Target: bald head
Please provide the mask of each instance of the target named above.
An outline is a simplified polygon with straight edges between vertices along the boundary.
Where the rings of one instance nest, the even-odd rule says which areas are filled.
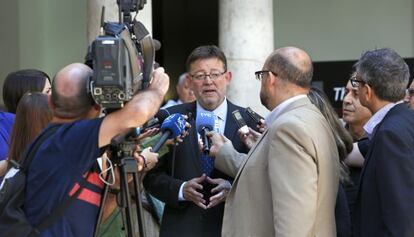
[[[87,92],[87,84],[89,79],[92,75],[92,70],[84,64],[79,63],[75,63],[67,66],[62,69],[56,74],[52,84],[52,102],[54,105],[54,115],[58,117],[70,119],[83,117],[89,110],[93,104],[91,99]]]
[[[313,73],[313,67],[312,62],[310,56],[306,52],[301,49],[294,47],[285,47],[276,50],[268,57],[265,63],[265,67],[273,71],[278,74],[281,79],[292,83],[304,88],[309,88],[311,84],[311,81]]]

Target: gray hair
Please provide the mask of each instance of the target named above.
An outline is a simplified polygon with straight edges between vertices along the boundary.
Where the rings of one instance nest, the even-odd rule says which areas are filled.
[[[390,48],[384,48],[380,49],[377,49],[365,52],[354,66],[358,74],[374,91],[377,97],[382,100],[393,102],[397,102],[404,98],[406,89],[409,79],[409,69],[403,58]]]
[[[187,73],[185,73],[181,74],[178,78],[178,80],[177,85],[181,85],[184,84],[185,80],[187,76]]]

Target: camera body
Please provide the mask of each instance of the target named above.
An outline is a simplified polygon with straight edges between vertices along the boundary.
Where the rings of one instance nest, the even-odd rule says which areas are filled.
[[[119,6],[123,21],[118,23],[112,22],[103,22],[104,9],[103,9],[101,26],[102,28],[102,35],[97,37],[93,42],[89,54],[90,54],[94,73],[88,84],[88,89],[94,101],[106,110],[111,111],[122,108],[126,102],[130,101],[134,95],[140,90],[144,89],[149,85],[154,63],[155,55],[155,50],[152,38],[144,25],[135,19],[131,19],[130,12],[135,11],[142,8],[146,1],[128,0],[117,0]]]
[[[96,103],[100,104],[103,108],[114,109],[122,108],[124,103],[130,100],[136,91],[140,89],[142,78],[142,60],[139,59],[137,62],[139,70],[138,75],[134,75],[131,66],[129,58],[130,52],[129,52],[123,39],[119,37],[109,36],[100,36],[93,42],[92,49],[94,73],[90,86],[92,96]]]

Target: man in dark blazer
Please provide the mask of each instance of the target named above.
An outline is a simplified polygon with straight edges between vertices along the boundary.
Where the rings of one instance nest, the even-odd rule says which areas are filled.
[[[235,148],[240,152],[247,153],[248,149],[241,141],[237,133],[238,127],[232,116],[233,111],[238,109],[249,127],[256,128],[254,121],[247,116],[246,110],[229,102],[225,96],[227,87],[231,80],[231,72],[227,72],[227,64],[225,54],[216,46],[202,46],[195,49],[187,58],[188,82],[196,97],[196,102],[183,104],[166,109],[171,113],[193,114],[189,121],[192,127],[184,141],[159,160],[157,167],[147,174],[144,180],[145,188],[152,194],[166,204],[161,225],[160,236],[175,237],[196,236],[217,237],[221,236],[221,230],[225,199],[231,186],[232,178],[215,169],[210,173],[205,170],[201,160],[196,121],[197,114],[201,111],[211,111],[217,116],[216,121],[218,131],[232,140]],[[206,159],[215,159],[208,156]]]
[[[414,113],[402,102],[409,79],[409,70],[407,65],[401,57],[394,51],[390,49],[378,49],[364,53],[359,61],[355,65],[357,73],[356,78],[351,80],[353,86],[358,88],[359,96],[362,105],[366,106],[373,113],[373,117],[367,122],[364,128],[370,140],[370,146],[366,156],[356,203],[354,237],[371,237],[392,236],[405,237],[414,236]]]

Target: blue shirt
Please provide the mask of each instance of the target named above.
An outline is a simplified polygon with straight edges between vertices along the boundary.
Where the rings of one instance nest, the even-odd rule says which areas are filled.
[[[103,184],[98,175],[98,169],[91,170],[96,163],[96,159],[102,155],[98,145],[99,131],[103,118],[89,120],[84,120],[61,125],[54,134],[47,138],[39,148],[28,170],[25,205],[25,209],[29,222],[35,226],[39,224],[49,215],[62,203],[75,193],[79,186],[78,182],[89,173],[86,188],[83,189],[78,197],[65,211],[62,217],[60,218],[46,230],[40,234],[41,237],[50,236],[68,237],[77,236],[93,236],[94,229],[99,211]]]
[[[13,125],[14,123],[15,115],[11,113],[1,112],[0,113],[0,160],[4,160],[7,158],[9,147],[10,137],[12,130]]]

